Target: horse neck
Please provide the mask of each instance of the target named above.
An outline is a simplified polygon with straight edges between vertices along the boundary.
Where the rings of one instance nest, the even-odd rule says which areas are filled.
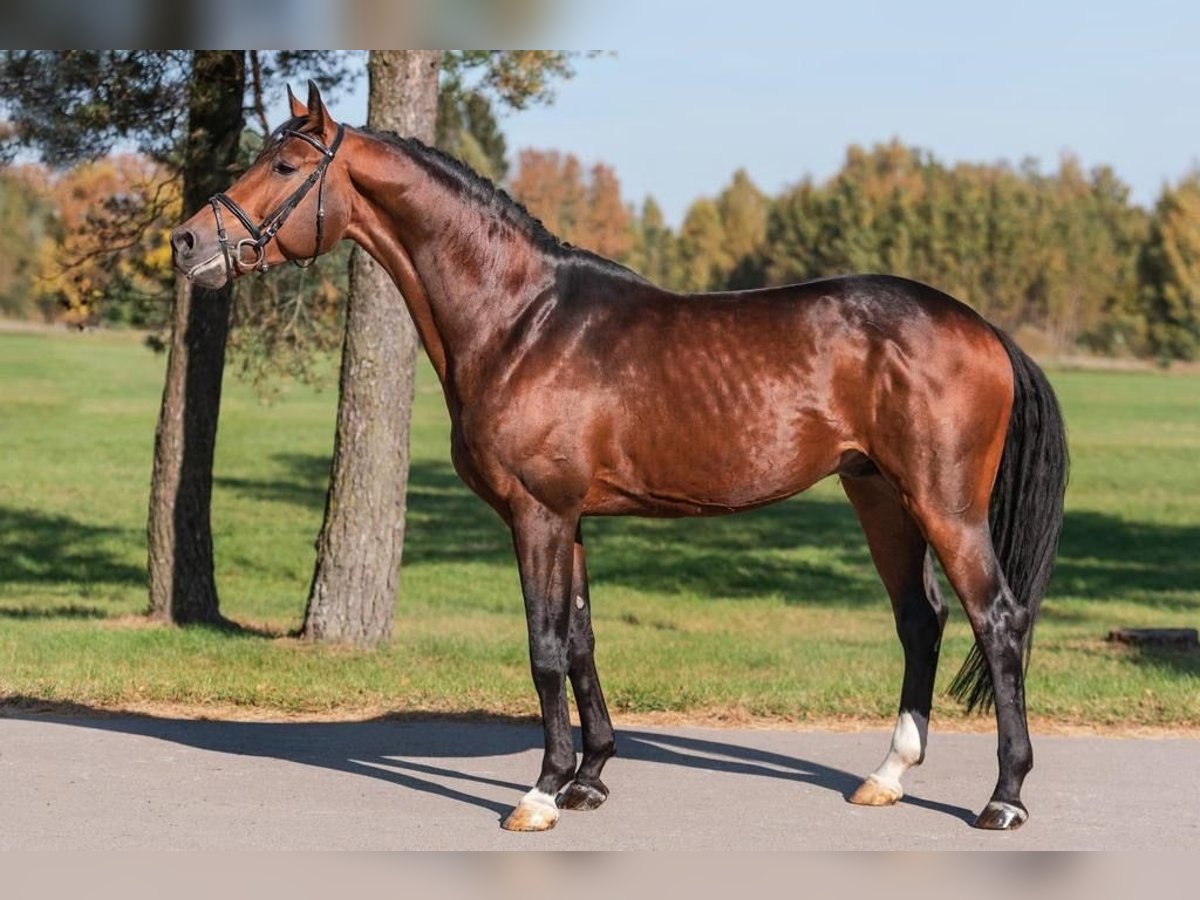
[[[487,355],[499,352],[502,337],[534,299],[554,280],[554,264],[519,229],[431,172],[403,148],[363,135],[355,135],[356,153],[349,173],[358,194],[347,236],[356,241],[389,272],[408,305],[421,339],[445,388],[458,397],[471,386],[472,374],[487,368]]]

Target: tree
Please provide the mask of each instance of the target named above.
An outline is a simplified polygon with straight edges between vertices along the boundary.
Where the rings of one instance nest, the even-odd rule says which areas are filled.
[[[352,252],[336,435],[325,516],[317,547],[317,558],[302,631],[305,638],[373,644],[390,636],[404,539],[410,420],[418,337],[404,302],[387,272],[359,247]],[[432,142],[436,123],[440,51],[371,51],[368,63],[369,93],[367,125]]]
[[[675,236],[666,224],[661,208],[652,196],[647,196],[643,202],[641,213],[634,221],[634,239],[627,261],[631,268],[640,273],[653,282],[668,289],[679,289],[680,283]]]
[[[179,218],[179,199],[175,180],[160,166],[138,154],[122,154],[80,164],[63,173],[45,173],[44,202],[49,205],[51,239],[40,242],[38,278],[31,290],[34,300],[44,309],[57,308],[59,319],[76,324],[97,321],[102,315],[109,320],[155,325],[156,301],[168,292],[173,278],[167,232]],[[132,211],[146,211],[145,218]]]
[[[156,433],[148,522],[148,577],[151,616],[178,624],[222,622],[214,573],[211,515],[212,473],[231,297],[230,286],[214,291],[196,287],[177,276],[166,377]],[[195,51],[188,93],[188,138],[184,151],[182,199],[185,218],[200,209],[211,195],[228,187],[242,129],[246,71],[243,53],[236,51]]]
[[[463,89],[456,80],[448,79],[439,90],[435,144],[441,149],[457,157],[484,177],[498,183],[505,179],[508,172],[507,145],[494,114],[490,100],[480,91]]]
[[[728,251],[726,237],[716,203],[709,198],[701,198],[693,203],[687,212],[680,232],[679,245],[682,289],[690,292],[706,291],[718,288],[724,275],[732,268],[733,260]]]
[[[770,284],[784,284],[816,277],[820,271],[815,259],[814,249],[820,227],[821,198],[818,190],[810,180],[805,180],[776,197],[771,203],[768,213],[765,243],[762,251],[766,282]]]
[[[585,177],[583,165],[575,155],[527,149],[520,152],[517,172],[510,186],[514,197],[523,203],[556,236],[567,242],[620,261],[627,257],[633,246],[633,217],[621,198],[619,181],[612,167],[596,162]]]
[[[622,200],[619,181],[612,168],[602,163],[597,163],[592,167],[587,187],[586,203],[573,242],[592,251],[615,260],[624,260],[632,247],[632,215]]]
[[[45,172],[34,166],[23,166],[7,171],[0,168],[0,314],[20,318],[29,318],[38,313],[49,320],[53,305],[38,302],[36,283],[40,259],[52,224],[50,207],[44,193]]]
[[[869,148],[849,147],[842,168],[823,185],[806,181],[771,201],[761,256],[767,280],[778,283],[843,273],[886,272],[928,282],[969,303],[1006,329],[1024,328],[1048,350],[1067,349],[1080,340],[1105,352],[1140,345],[1142,332],[1131,299],[1135,293],[1135,256],[1145,231],[1144,215],[1129,202],[1129,190],[1107,167],[1085,172],[1075,159],[1065,156],[1055,173],[1044,174],[1035,163],[946,166],[924,151],[894,141]]]
[[[243,52],[196,52],[192,55],[142,52],[82,51],[52,52],[14,51],[4,55],[4,98],[22,141],[40,148],[45,159],[54,165],[101,156],[120,138],[135,137],[147,151],[165,160],[174,156],[182,179],[183,212],[190,216],[209,195],[226,187],[242,127],[245,69]],[[214,445],[230,292],[192,292],[185,279],[176,280],[172,343],[156,439],[148,530],[150,607],[151,615],[178,622],[219,621],[209,519]],[[186,107],[178,103],[179,92],[186,92]],[[178,128],[186,113],[186,133]]]
[[[574,242],[585,214],[587,203],[587,188],[583,180],[583,167],[573,154],[564,155],[557,151],[525,149],[519,153],[517,171],[510,185],[513,197],[525,205],[533,215],[537,216],[551,233],[568,242]]]
[[[406,307],[386,273],[357,247],[353,252],[341,374],[338,419],[330,485],[303,629],[304,636],[316,640],[345,640],[368,646],[387,639],[391,632],[405,527],[405,503],[408,473],[408,438],[417,338]],[[435,133],[439,66],[453,85],[519,109],[532,102],[551,99],[550,79],[571,75],[570,54],[553,51],[467,51],[442,54],[424,51],[372,51],[368,63],[370,83],[369,124],[432,141]]]
[[[725,273],[723,286],[733,290],[759,287],[764,284],[761,255],[766,236],[769,200],[753,182],[744,168],[739,168],[734,174],[730,184],[719,194],[716,203],[726,241],[726,251],[732,261],[729,271]]]
[[[1200,172],[1192,172],[1176,185],[1164,189],[1156,205],[1148,239],[1141,252],[1138,266],[1142,284],[1141,300],[1148,327],[1151,350],[1162,360],[1178,359],[1191,360],[1200,356]]]
[[[257,52],[221,51],[6,51],[0,59],[0,97],[11,119],[14,140],[38,149],[45,161],[56,167],[105,155],[118,140],[133,140],[148,156],[168,166],[180,178],[183,214],[190,215],[231,182],[243,129],[247,87],[260,99],[263,84],[313,69],[324,83],[345,78],[344,54],[324,51],[275,53],[265,62]],[[230,291],[192,291],[188,281],[177,278],[171,315],[172,329],[162,405],[157,428],[148,527],[149,610],[152,616],[180,623],[221,621],[213,568],[210,517],[213,457],[230,308]]]

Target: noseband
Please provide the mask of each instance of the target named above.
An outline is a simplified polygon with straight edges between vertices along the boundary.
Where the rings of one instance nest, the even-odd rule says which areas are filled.
[[[294,260],[296,265],[303,268],[312,264],[321,252],[324,219],[323,192],[326,173],[342,141],[344,129],[339,123],[334,141],[328,147],[312,135],[285,128],[278,132],[279,141],[292,136],[304,140],[322,153],[323,157],[309,176],[292,194],[256,225],[239,205],[224,193],[214,194],[209,201],[215,217],[218,238],[229,278],[235,277],[240,271],[258,269],[261,273],[267,270],[265,251],[268,244],[273,240],[288,218],[315,185],[318,190],[314,255],[305,261]],[[231,244],[226,231],[221,210],[222,206],[234,215],[251,236]]]

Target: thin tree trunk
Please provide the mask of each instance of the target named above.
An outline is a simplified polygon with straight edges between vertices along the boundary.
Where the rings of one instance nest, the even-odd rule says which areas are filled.
[[[222,621],[214,577],[210,515],[213,462],[230,307],[230,288],[215,292],[196,288],[177,276],[170,349],[156,438],[148,523],[149,615],[180,624]],[[189,128],[183,177],[184,216],[191,216],[211,195],[228,187],[242,129],[245,65],[242,51],[195,51],[189,93]]]
[[[348,641],[371,646],[391,636],[404,535],[409,457],[409,429],[418,339],[405,303],[387,272],[359,247],[353,250],[350,266],[350,287],[340,381],[339,406],[330,483],[303,629],[305,638]],[[432,142],[435,132],[440,51],[371,51],[369,59],[369,126]]]

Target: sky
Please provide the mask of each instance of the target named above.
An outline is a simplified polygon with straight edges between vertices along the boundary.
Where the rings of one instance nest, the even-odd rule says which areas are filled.
[[[695,197],[716,194],[741,166],[770,194],[809,175],[821,180],[837,171],[849,143],[869,144],[894,138],[929,150],[945,162],[1037,159],[1052,170],[1063,152],[1074,152],[1087,167],[1108,163],[1132,188],[1134,201],[1151,205],[1163,184],[1200,162],[1200,4],[1154,0],[1132,3],[1009,0],[1005,4],[892,2],[815,3],[743,0],[727,8],[677,0],[571,0],[571,9],[541,35],[541,46],[611,49],[616,53],[576,61],[577,77],[559,85],[554,104],[501,116],[512,160],[521,147],[572,151],[586,163],[602,161],[616,168],[627,203],[652,194],[675,226]],[[333,108],[353,125],[365,119],[365,85]]]

